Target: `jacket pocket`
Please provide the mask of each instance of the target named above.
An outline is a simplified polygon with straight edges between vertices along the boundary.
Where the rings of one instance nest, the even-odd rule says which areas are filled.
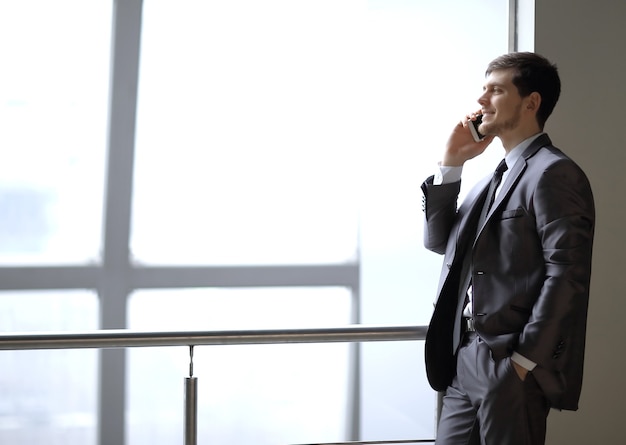
[[[507,219],[520,217],[525,215],[525,211],[522,207],[518,207],[518,208],[510,210],[504,210],[501,215],[501,220]]]

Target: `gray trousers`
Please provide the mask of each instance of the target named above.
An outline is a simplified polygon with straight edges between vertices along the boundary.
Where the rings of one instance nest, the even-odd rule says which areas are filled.
[[[533,376],[529,372],[523,382],[518,376],[509,357],[494,362],[487,345],[474,333],[466,333],[457,355],[457,374],[443,398],[443,405],[437,433],[436,445],[545,445],[546,423],[550,407],[548,402]]]

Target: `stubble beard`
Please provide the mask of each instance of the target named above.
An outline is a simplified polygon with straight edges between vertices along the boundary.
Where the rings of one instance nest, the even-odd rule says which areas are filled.
[[[484,135],[490,135],[497,136],[509,130],[512,130],[518,126],[521,119],[521,113],[522,105],[520,104],[516,110],[513,116],[503,122],[493,122],[487,123],[483,122],[478,126],[478,131]]]

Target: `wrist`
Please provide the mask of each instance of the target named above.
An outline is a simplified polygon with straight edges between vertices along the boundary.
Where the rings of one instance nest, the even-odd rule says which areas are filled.
[[[464,160],[460,160],[456,158],[449,156],[445,156],[445,154],[440,164],[441,166],[446,167],[461,167],[463,166],[465,161]]]
[[[512,361],[512,364],[515,371],[518,376],[521,380],[525,380],[525,379],[529,372],[528,369],[525,368],[514,361]]]

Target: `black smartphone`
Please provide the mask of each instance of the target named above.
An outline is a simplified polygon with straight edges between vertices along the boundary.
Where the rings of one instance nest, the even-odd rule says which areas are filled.
[[[476,142],[479,142],[483,140],[485,136],[478,131],[478,127],[482,121],[482,115],[477,115],[475,120],[469,120],[468,123],[469,128],[471,133],[473,137]]]

